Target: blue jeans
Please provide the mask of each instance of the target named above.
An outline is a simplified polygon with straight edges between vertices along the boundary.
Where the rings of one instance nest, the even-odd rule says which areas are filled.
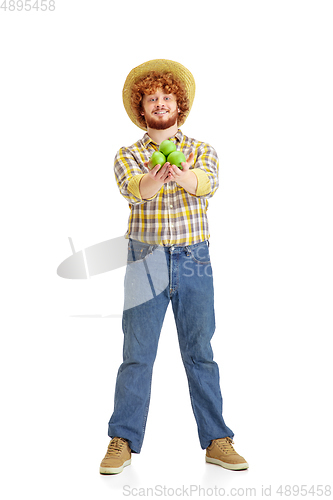
[[[108,434],[110,438],[117,436],[128,440],[131,450],[135,453],[140,453],[144,436],[149,406],[153,365],[155,360],[159,338],[167,308],[171,300],[176,325],[181,355],[188,381],[190,397],[202,449],[206,449],[214,438],[233,437],[233,432],[226,426],[222,414],[222,397],[220,389],[218,365],[213,360],[213,353],[210,342],[215,329],[214,296],[212,271],[207,241],[185,247],[150,245],[129,239],[128,258],[125,280],[125,302],[122,322],[124,335],[123,354],[123,362],[118,371],[115,390],[114,410],[109,423]]]

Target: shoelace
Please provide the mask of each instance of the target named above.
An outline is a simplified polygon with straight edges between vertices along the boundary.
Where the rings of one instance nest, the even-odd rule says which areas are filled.
[[[122,438],[113,438],[108,447],[107,454],[107,455],[120,454],[124,445],[126,442],[126,440]]]
[[[229,437],[227,437],[222,439],[222,438],[217,440],[219,446],[222,446],[223,450],[226,454],[232,453],[236,453],[232,445],[233,444],[233,440]]]

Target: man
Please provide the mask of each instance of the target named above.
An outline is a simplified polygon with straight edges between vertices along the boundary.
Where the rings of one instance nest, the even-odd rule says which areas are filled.
[[[233,432],[226,425],[223,418],[218,366],[214,361],[210,342],[215,329],[213,283],[209,252],[209,233],[207,215],[208,200],[218,189],[218,160],[215,150],[208,144],[188,138],[179,128],[186,120],[194,99],[195,85],[192,74],[181,64],[167,60],[153,60],[134,68],[127,77],[123,91],[124,106],[131,120],[146,132],[143,138],[128,148],[120,148],[115,159],[115,175],[120,192],[130,204],[130,214],[127,235],[129,239],[128,263],[125,279],[125,302],[123,316],[124,345],[123,362],[118,371],[114,401],[114,410],[109,423],[110,444],[100,467],[100,474],[115,474],[131,463],[131,452],[140,453],[144,435],[149,405],[152,370],[156,355],[159,337],[167,307],[171,301],[177,329],[180,349],[188,381],[192,407],[198,428],[200,444],[206,451],[206,461],[233,470],[247,470],[248,465],[244,458],[237,454],[232,445]],[[150,169],[149,159],[163,141],[170,139],[186,157],[180,168],[167,162]]]

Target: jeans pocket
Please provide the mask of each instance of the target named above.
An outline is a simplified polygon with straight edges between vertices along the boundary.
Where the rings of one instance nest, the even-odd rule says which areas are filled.
[[[156,247],[156,245],[151,245],[135,240],[129,239],[128,248],[128,252],[127,263],[130,264],[135,262],[142,261],[149,255],[151,254]]]
[[[187,247],[188,254],[192,259],[195,263],[205,265],[210,264],[210,257],[208,245],[206,241],[196,245],[194,245],[190,247]]]

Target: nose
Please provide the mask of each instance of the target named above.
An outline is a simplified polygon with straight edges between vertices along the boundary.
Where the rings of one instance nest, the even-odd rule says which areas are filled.
[[[163,103],[164,105],[163,101],[163,98],[161,97],[160,96],[156,102],[157,107],[162,107]]]

